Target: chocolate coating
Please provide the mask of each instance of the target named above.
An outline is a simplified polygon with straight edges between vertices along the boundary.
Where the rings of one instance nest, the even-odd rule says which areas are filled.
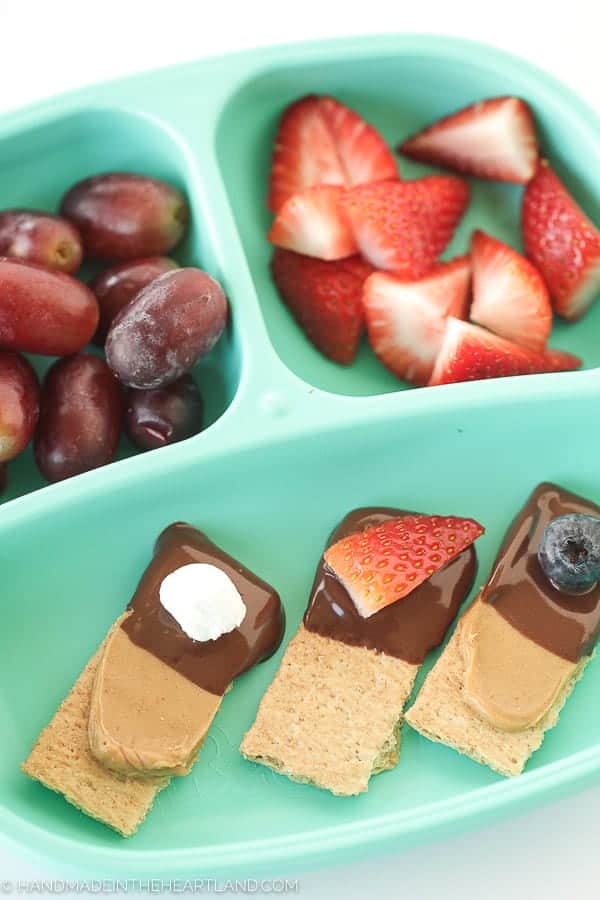
[[[525,636],[557,655],[574,662],[590,654],[600,635],[600,586],[583,595],[575,596],[558,591],[546,577],[538,561],[537,553],[545,527],[553,518],[569,513],[576,513],[600,516],[600,507],[551,483],[542,483],[535,490],[510,527],[497,557],[490,577],[481,595],[484,602],[492,603],[500,614]]]
[[[121,625],[134,643],[142,647],[200,687],[217,695],[223,694],[234,678],[270,656],[276,651],[283,637],[285,618],[279,596],[273,588],[217,546],[202,532],[184,523],[175,523],[164,530],[157,540],[153,559],[146,570],[128,607],[133,613]],[[187,636],[176,621],[159,602],[159,590],[164,577],[177,568],[190,563],[214,564],[229,576],[239,592],[247,608],[246,615],[240,626],[214,641],[198,642]]]
[[[472,587],[477,569],[476,551],[472,544],[403,599],[386,607],[368,618],[360,616],[349,594],[321,557],[315,578],[308,607],[304,617],[304,625],[309,630],[354,646],[362,646],[399,658],[416,665],[421,664],[430,650],[441,643],[461,604]],[[330,536],[327,547],[346,536],[408,513],[398,509],[383,507],[358,508],[348,514]]]

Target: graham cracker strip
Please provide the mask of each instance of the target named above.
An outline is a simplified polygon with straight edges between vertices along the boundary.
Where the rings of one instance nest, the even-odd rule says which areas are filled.
[[[431,740],[445,744],[505,776],[519,776],[530,756],[541,746],[546,731],[556,725],[561,710],[577,681],[581,676],[591,657],[584,657],[549,710],[536,726],[515,733],[501,730],[479,716],[463,698],[464,666],[463,654],[460,648],[461,634],[469,615],[480,600],[476,600],[459,621],[452,637],[425,681],[412,707],[406,712],[405,717],[410,726]]]
[[[88,815],[101,821],[126,837],[135,832],[150,809],[158,792],[169,784],[169,777],[127,778],[114,774],[99,764],[89,751],[88,722],[92,687],[102,651],[102,646],[88,663],[49,724],[40,734],[28,758],[22,765],[22,771],[31,778],[40,782],[48,788],[62,794],[68,801]]]
[[[398,762],[402,711],[411,692],[419,666],[366,648],[351,646],[309,631],[302,625],[288,646],[279,669],[260,705],[255,722],[245,736],[240,749],[246,758],[267,766],[295,781],[307,783],[326,789],[337,795],[352,795],[367,791],[370,776],[394,766]]]

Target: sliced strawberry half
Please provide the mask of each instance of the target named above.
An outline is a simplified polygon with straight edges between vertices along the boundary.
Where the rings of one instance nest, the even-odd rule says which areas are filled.
[[[566,351],[552,348],[546,348],[544,355],[547,367],[547,371],[553,372],[570,371],[575,370],[580,368],[582,364],[582,360],[577,356]]]
[[[380,272],[372,273],[363,286],[363,303],[370,345],[382,363],[397,376],[416,385],[426,385],[429,379],[445,333],[445,318],[450,313],[458,317],[466,313],[470,275],[470,265],[467,256],[450,262],[439,264],[430,275],[418,281],[403,281],[389,274]]]
[[[343,364],[349,364],[354,358],[364,327],[364,317],[361,300],[364,281],[374,270],[358,256],[335,262],[327,262],[282,249],[275,249],[271,264],[273,278],[283,301],[290,310],[307,336],[320,352],[334,361]]]
[[[453,316],[461,319],[466,318],[469,306],[472,271],[470,256],[461,256],[448,261],[438,263],[428,275],[413,284],[415,289],[437,306],[441,314],[445,316]]]
[[[552,309],[548,292],[541,275],[531,263],[511,247],[478,229],[473,235],[471,246],[473,273],[473,301],[471,309],[471,319],[503,337],[537,352],[544,351],[552,326]]]
[[[430,176],[412,181],[391,181],[359,186],[346,193],[342,200],[342,204],[348,215],[360,252],[374,267],[393,272],[406,279],[418,279],[431,270],[451,239],[455,229],[468,204],[470,190],[463,180],[450,176]]]
[[[322,96],[320,100],[322,114],[332,136],[345,177],[346,187],[350,188],[362,184],[398,178],[397,164],[393,153],[377,130],[363,119],[353,110],[331,96]]]
[[[550,292],[555,310],[566,319],[575,320],[581,317],[600,294],[600,232],[589,219],[545,160],[540,163],[534,178],[525,189],[522,207],[522,221],[523,241],[526,254],[539,270]]]
[[[459,382],[564,370],[566,366],[573,367],[580,362],[577,357],[554,350],[543,353],[537,353],[492,333],[481,327],[450,317],[447,321],[445,336],[429,382],[431,386]]]
[[[276,213],[290,197],[306,188],[319,184],[346,186],[346,179],[329,129],[322,114],[320,98],[314,95],[309,95],[298,100],[287,107],[282,116],[274,147],[268,204],[270,209]]]
[[[343,188],[330,185],[323,185],[306,189],[287,200],[279,211],[267,237],[273,244],[296,252],[326,260],[340,259],[357,253],[357,247],[349,221],[340,202],[345,192]]]
[[[524,183],[534,176],[538,157],[538,146],[533,118],[529,106],[521,98],[506,96],[479,101],[437,121],[402,143],[398,149],[402,154],[416,160],[483,178],[512,182]]]
[[[439,263],[424,277],[414,280],[405,280],[387,273],[377,273],[388,287],[389,292],[405,296],[411,295],[417,300],[425,299],[435,307],[442,316],[452,315],[457,318],[466,318],[469,305],[469,290],[471,278],[471,262],[469,256],[461,256],[451,260]]]
[[[392,519],[341,539],[326,550],[324,560],[348,592],[361,616],[367,618],[389,605],[401,600],[468,547],[485,531],[476,520],[450,516],[407,515]]]
[[[378,132],[351,109],[332,97],[309,95],[291,104],[283,113],[275,142],[269,194],[269,207],[275,214],[290,197],[306,188],[321,184],[330,184],[347,187],[352,187],[358,184],[397,177],[397,167],[393,155]]]

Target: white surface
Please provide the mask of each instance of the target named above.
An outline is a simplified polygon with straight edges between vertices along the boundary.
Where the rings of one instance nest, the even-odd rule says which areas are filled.
[[[484,3],[479,0],[432,0],[410,4],[401,0],[372,0],[362,3],[310,0],[294,2],[178,0],[160,2],[34,0],[6,1],[0,3],[2,50],[0,57],[0,110],[11,108],[69,88],[131,72],[203,56],[277,42],[366,33],[413,31],[440,32],[487,41],[526,57],[562,78],[597,108],[600,104],[600,80],[598,76],[598,29],[600,13],[596,0],[570,0],[566,3],[543,3],[525,0]],[[439,897],[484,898],[570,898],[575,891],[596,897],[600,878],[600,835],[600,788],[483,831],[375,861],[311,874],[289,873],[300,879],[300,896],[331,900],[369,896],[378,900]],[[32,869],[0,849],[0,880],[48,876],[48,872]]]
[[[192,639],[198,641],[214,640],[238,627],[245,617],[246,607],[231,578],[221,569],[209,564],[193,563],[178,568],[165,577],[160,585],[159,595],[161,604],[175,619],[184,632]]]

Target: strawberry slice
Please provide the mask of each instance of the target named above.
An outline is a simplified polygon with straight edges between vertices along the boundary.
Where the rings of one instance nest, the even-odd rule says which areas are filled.
[[[268,201],[269,208],[276,213],[290,197],[306,188],[320,184],[346,185],[346,179],[329,129],[322,114],[320,100],[317,96],[311,95],[302,98],[288,106],[282,116],[275,141]]]
[[[293,103],[284,111],[275,142],[268,205],[275,214],[290,197],[306,188],[321,184],[330,184],[347,187],[352,187],[358,184],[398,177],[396,163],[391,152],[378,132],[351,109],[332,97],[309,95]]]
[[[399,152],[413,159],[478,177],[509,182],[525,183],[534,176],[538,155],[538,148],[534,122],[529,106],[521,99],[511,96],[484,99],[439,120],[402,143],[398,148]]]
[[[416,280],[405,280],[393,275],[381,272],[376,273],[381,280],[381,284],[386,286],[386,294],[393,295],[411,296],[418,300],[426,300],[434,306],[442,316],[453,316],[457,318],[466,318],[469,302],[469,289],[471,277],[471,262],[469,256],[462,256],[438,264],[425,276]]]
[[[382,273],[375,273],[368,278],[363,289],[363,302],[369,341],[375,353],[382,363],[397,376],[416,385],[426,385],[431,375],[435,361],[443,343],[446,321],[434,304],[409,292],[398,291],[396,279]]]
[[[554,350],[543,353],[538,353],[505,339],[478,326],[450,317],[447,321],[446,330],[441,350],[435,364],[429,385],[437,385],[467,381],[564,370],[567,366],[571,368],[580,362],[577,357]]]
[[[392,519],[341,539],[326,550],[324,560],[348,592],[361,616],[367,618],[389,605],[401,600],[468,547],[485,531],[476,520],[450,516],[434,516],[411,514]]]
[[[507,339],[537,352],[543,352],[552,327],[552,309],[547,289],[541,275],[529,261],[509,246],[479,229],[473,234],[471,248],[473,271],[473,301],[471,309],[471,319]]]
[[[553,372],[570,371],[575,370],[580,368],[582,364],[582,360],[575,355],[568,352],[552,348],[547,348],[544,353],[544,357],[546,361],[547,371]]]
[[[393,153],[377,130],[365,121],[353,110],[331,96],[320,97],[320,103],[322,114],[332,136],[345,177],[346,187],[350,188],[362,184],[398,178],[397,164]]]
[[[394,272],[405,279],[418,279],[432,269],[437,259],[451,239],[455,229],[468,204],[469,189],[465,181],[451,176],[431,176],[412,181],[391,181],[359,186],[346,193],[341,202],[349,217],[360,252],[374,267]]]
[[[600,294],[600,232],[582,210],[546,161],[542,160],[533,179],[525,190],[522,207],[522,227],[525,252],[541,273],[550,292],[556,312],[568,320],[575,320],[581,317]]]
[[[272,275],[283,301],[290,310],[300,326],[317,349],[327,357],[340,364],[349,364],[355,356],[364,326],[364,318],[361,301],[361,296],[364,282],[373,269],[358,256],[335,262],[327,262],[281,249],[275,249],[271,263]]]
[[[445,331],[445,317],[450,314],[460,317],[466,314],[470,276],[470,265],[467,257],[462,257],[450,262],[439,264],[430,275],[418,281],[403,281],[389,274],[376,272],[366,280],[363,290],[363,303],[369,339],[374,352],[386,367],[399,377],[420,386],[427,384],[442,343]]]
[[[306,189],[288,199],[280,209],[268,235],[268,239],[275,245],[300,253],[326,260],[337,260],[357,253],[357,246],[349,222],[340,202],[345,192],[343,188],[330,185],[323,185]]]

